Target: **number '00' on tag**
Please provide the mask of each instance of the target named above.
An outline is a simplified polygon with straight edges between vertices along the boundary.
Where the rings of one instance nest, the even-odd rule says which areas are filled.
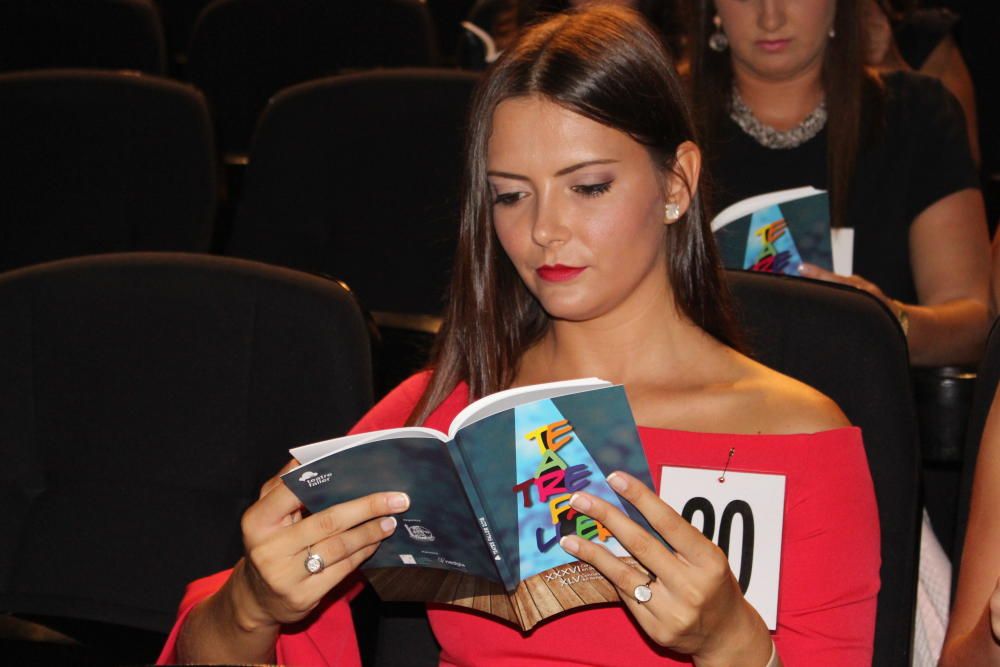
[[[664,466],[661,470],[660,497],[723,550],[746,598],[761,616],[770,630],[776,629],[785,488],[785,475],[727,471],[724,484],[719,482],[720,470]]]

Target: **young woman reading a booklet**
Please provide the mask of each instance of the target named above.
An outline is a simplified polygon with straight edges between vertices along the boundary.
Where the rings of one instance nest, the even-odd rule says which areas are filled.
[[[619,472],[609,482],[675,548],[670,551],[610,505],[582,491],[572,498],[573,508],[602,522],[644,566],[643,571],[609,555],[599,544],[566,535],[560,546],[603,573],[618,588],[623,604],[575,610],[525,633],[464,608],[429,605],[428,614],[446,665],[672,665],[863,665],[871,662],[879,562],[878,522],[873,490],[860,436],[833,402],[811,389],[741,355],[722,276],[698,190],[701,160],[682,88],[660,41],[634,12],[605,6],[558,16],[528,30],[492,67],[478,90],[470,116],[463,212],[451,296],[431,371],[415,376],[393,391],[355,427],[358,432],[418,423],[441,429],[471,400],[513,386],[596,375],[625,385],[656,486],[663,470],[701,469],[785,476],[785,502],[781,505],[780,580],[775,633],[746,601],[722,551],[641,483]],[[391,531],[408,501],[390,489],[299,519],[300,504],[284,485],[274,480],[242,520],[247,555],[231,570],[190,585],[162,661],[359,665],[347,599],[359,585],[355,570]]]
[[[751,196],[808,185],[830,191],[832,225],[854,230],[853,275],[843,276],[808,265],[802,275],[851,285],[875,295],[897,316],[908,335],[911,362],[919,366],[940,366],[979,361],[989,324],[989,242],[983,201],[959,103],[937,80],[910,72],[871,73],[864,66],[865,39],[860,0],[698,0],[692,4],[689,52],[693,98],[700,107],[706,153],[714,180],[716,210]]]

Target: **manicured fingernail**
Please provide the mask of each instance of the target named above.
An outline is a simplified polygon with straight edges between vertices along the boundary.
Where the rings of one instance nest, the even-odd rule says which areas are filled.
[[[588,498],[579,494],[574,494],[570,499],[570,506],[581,512],[586,512],[591,508],[592,504],[589,498]]]
[[[390,496],[388,500],[388,505],[391,510],[403,510],[409,507],[410,501],[409,497],[403,493],[398,493]]]
[[[560,546],[568,552],[575,554],[579,552],[579,546],[576,542],[576,540],[569,536],[565,536],[560,539]]]
[[[797,272],[801,275],[809,275],[812,271],[811,267],[803,263],[804,264],[799,264],[797,268]]]
[[[397,520],[393,517],[386,517],[380,521],[380,526],[385,533],[389,533],[393,531],[397,525]]]
[[[607,477],[607,481],[612,488],[619,493],[622,493],[628,489],[628,481],[621,475],[616,472]]]

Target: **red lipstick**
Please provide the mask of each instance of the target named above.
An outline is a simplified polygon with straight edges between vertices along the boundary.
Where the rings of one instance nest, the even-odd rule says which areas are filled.
[[[555,265],[545,265],[536,269],[536,273],[544,280],[552,282],[562,282],[570,280],[584,271],[586,267],[574,267],[557,264]]]

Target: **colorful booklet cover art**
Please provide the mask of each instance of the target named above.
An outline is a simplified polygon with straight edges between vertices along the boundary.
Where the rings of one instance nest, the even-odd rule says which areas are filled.
[[[560,537],[571,534],[599,542],[615,554],[635,564],[608,529],[598,521],[569,507],[571,494],[583,490],[603,498],[648,528],[642,516],[610,488],[605,477],[615,470],[625,470],[651,486],[651,478],[623,388],[596,379],[589,385],[566,387],[564,382],[523,388],[462,423],[452,425],[452,437],[426,429],[395,429],[374,434],[375,439],[360,442],[353,435],[345,448],[336,440],[291,450],[298,460],[329,450],[283,476],[286,482],[312,513],[346,500],[380,490],[400,490],[410,494],[411,508],[399,517],[399,528],[362,568],[381,598],[388,600],[427,601],[463,606],[493,615],[527,630],[545,618],[584,605],[618,602],[617,590],[589,565],[575,560],[559,546]],[[554,394],[546,398],[539,387],[553,387]]]
[[[574,427],[559,411],[550,399],[515,408],[515,444],[517,479],[522,480],[511,489],[518,494],[519,578],[523,579],[567,563],[566,553],[558,546],[560,538],[569,534],[602,542],[619,557],[628,555],[609,531],[596,520],[578,513],[568,505],[573,493],[584,490],[609,502],[622,511],[626,511],[617,495],[605,481],[605,474],[593,459],[584,443],[574,432]]]
[[[728,207],[713,220],[712,227],[725,267],[744,270],[798,276],[798,266],[806,261],[828,270],[834,269],[829,209],[829,198],[826,192],[809,187],[805,187],[752,197]]]

